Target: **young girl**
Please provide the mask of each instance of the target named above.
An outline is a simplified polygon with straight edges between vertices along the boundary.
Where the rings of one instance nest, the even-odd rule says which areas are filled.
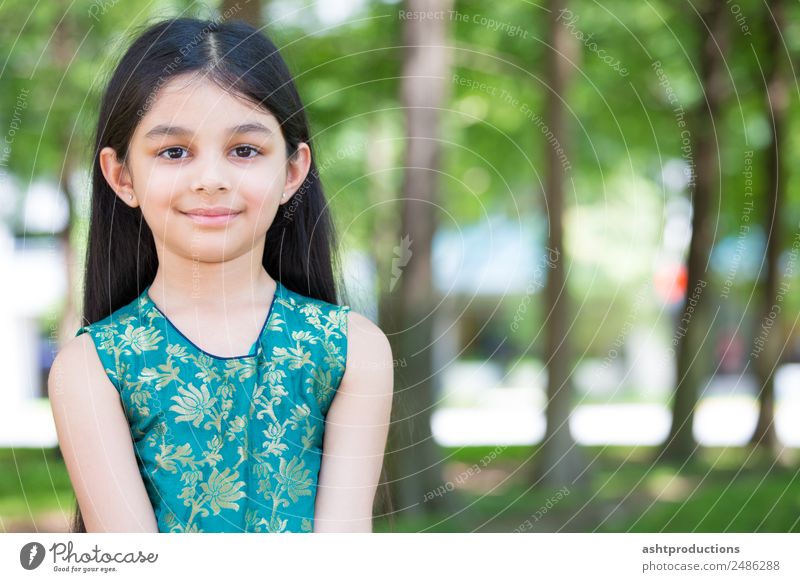
[[[338,304],[334,274],[334,237],[327,205],[317,172],[305,113],[289,71],[273,43],[252,26],[181,18],[153,25],[133,43],[114,72],[102,100],[93,161],[93,192],[84,297],[85,326],[58,353],[47,385],[60,444],[78,502],[74,531],[100,532],[256,532],[371,531],[372,509],[386,442],[393,389],[391,351],[384,333],[366,318]]]

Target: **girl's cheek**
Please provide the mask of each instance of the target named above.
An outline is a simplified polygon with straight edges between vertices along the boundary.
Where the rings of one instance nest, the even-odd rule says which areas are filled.
[[[182,176],[172,173],[168,173],[153,171],[144,181],[147,194],[156,205],[169,205],[172,199],[186,189],[185,182]]]
[[[283,183],[279,178],[274,175],[267,175],[262,174],[252,177],[248,176],[241,179],[238,184],[238,188],[239,194],[246,198],[249,204],[255,204],[261,206],[267,206],[270,199],[275,200],[279,199],[282,191],[281,188]]]

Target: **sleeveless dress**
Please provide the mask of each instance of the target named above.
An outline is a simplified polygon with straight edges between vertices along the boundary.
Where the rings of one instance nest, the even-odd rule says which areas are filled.
[[[260,334],[247,356],[218,357],[197,347],[163,314],[148,294],[149,284],[138,298],[101,321],[81,327],[76,335],[90,333],[107,376],[118,391],[130,429],[138,465],[161,532],[312,532],[325,417],[346,368],[348,306],[335,305],[291,291],[276,280],[277,289]]]

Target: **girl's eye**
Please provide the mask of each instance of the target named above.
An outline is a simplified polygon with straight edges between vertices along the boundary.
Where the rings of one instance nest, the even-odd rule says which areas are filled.
[[[187,150],[180,146],[173,146],[163,150],[157,155],[160,157],[164,157],[171,160],[178,160],[186,158],[183,154],[188,154]],[[241,159],[249,159],[261,154],[259,150],[252,146],[247,145],[243,146],[237,146],[231,151],[234,151],[236,156]]]
[[[253,158],[260,153],[257,149],[251,146],[236,146],[233,151],[236,152],[237,157],[245,159]]]
[[[159,153],[159,157],[164,157],[164,154],[167,154],[166,158],[174,160],[182,159],[181,153],[186,152],[185,148],[177,146],[171,147],[166,149]]]

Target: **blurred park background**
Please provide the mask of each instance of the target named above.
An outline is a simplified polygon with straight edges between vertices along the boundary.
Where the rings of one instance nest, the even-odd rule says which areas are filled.
[[[8,0],[0,4],[0,346],[4,371],[0,410],[0,526],[4,532],[66,531],[74,499],[47,401],[46,379],[56,351],[79,327],[93,125],[105,80],[139,26],[177,15],[249,21],[263,27],[280,48],[293,72],[310,116],[318,166],[342,239],[347,303],[379,324],[394,345],[396,398],[382,485],[375,507],[376,531],[577,531],[800,532],[800,263],[799,90],[794,67],[800,52],[800,4],[786,0],[569,0],[486,2],[454,0],[255,0],[217,3],[182,0]]]

